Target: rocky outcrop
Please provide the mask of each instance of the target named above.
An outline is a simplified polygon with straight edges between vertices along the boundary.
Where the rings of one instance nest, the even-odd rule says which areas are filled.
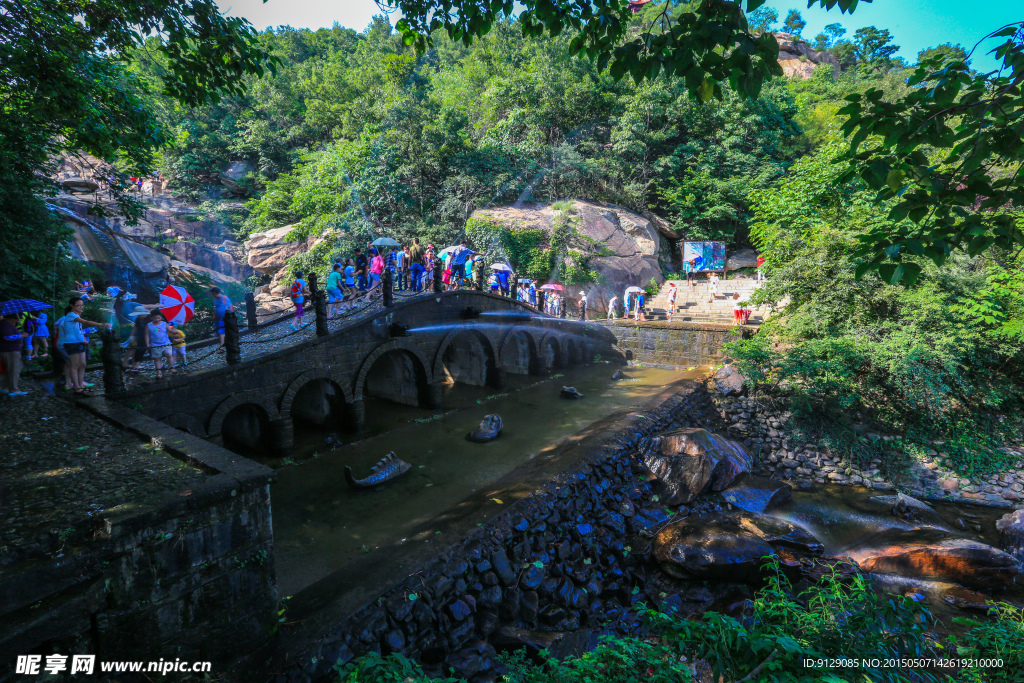
[[[998,549],[977,541],[961,538],[947,538],[942,540],[917,544],[910,542],[877,548],[853,549],[849,554],[860,566],[862,570],[879,573],[896,573],[907,576],[951,581],[965,586],[989,590],[1011,586],[1021,571],[1021,565],[1014,557]]]
[[[759,579],[764,558],[775,555],[778,550],[785,550],[790,554],[818,556],[824,551],[822,545],[806,531],[784,521],[763,515],[714,513],[694,517],[667,525],[656,535],[652,550],[654,558],[665,573],[680,579],[713,580],[725,580],[755,582]]]
[[[1024,510],[1018,509],[1001,517],[996,523],[996,527],[1000,534],[1000,543],[1002,550],[1012,555],[1019,561],[1024,562]]]
[[[779,44],[779,54],[778,61],[786,77],[810,78],[819,64],[829,64],[833,68],[836,78],[840,73],[840,65],[838,59],[829,52],[815,50],[798,36],[782,32],[775,32],[775,37]]]
[[[236,280],[242,280],[253,273],[253,269],[247,266],[240,254],[240,250],[232,245],[223,245],[217,248],[211,248],[208,244],[194,242],[186,240],[180,240],[171,244],[169,248],[176,257],[185,263],[213,271]]]
[[[572,208],[567,213],[576,231],[602,247],[600,254],[590,258],[589,264],[600,276],[600,282],[581,287],[567,286],[567,298],[577,301],[583,288],[588,292],[588,310],[593,313],[605,313],[611,297],[618,294],[621,300],[623,290],[629,286],[648,286],[652,280],[660,285],[664,280],[658,260],[663,234],[662,229],[652,220],[623,208],[587,200],[572,200]],[[555,217],[563,213],[549,205],[534,204],[519,206],[494,208],[476,211],[471,218],[481,219],[512,228],[552,230]],[[557,271],[551,277],[557,279]]]
[[[247,255],[247,264],[262,274],[273,275],[283,268],[287,259],[305,251],[313,244],[306,244],[312,240],[303,240],[287,241],[287,236],[296,228],[295,224],[257,233],[244,243]]]
[[[750,471],[750,458],[740,445],[701,428],[685,428],[664,433],[645,440],[641,447],[643,464],[651,473],[657,482],[655,488],[665,505],[677,505],[689,503],[706,491],[722,491]]]

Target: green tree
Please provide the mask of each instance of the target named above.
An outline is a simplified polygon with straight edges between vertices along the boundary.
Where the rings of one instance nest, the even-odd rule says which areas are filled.
[[[790,9],[783,24],[783,31],[790,33],[799,37],[806,26],[806,21],[802,18],[802,14],[797,9]]]
[[[966,50],[958,44],[945,43],[941,45],[924,49],[919,52],[917,63],[920,64],[931,63],[938,57],[939,63],[952,62],[968,62],[969,56]]]
[[[763,33],[772,31],[776,23],[779,19],[778,11],[773,8],[762,6],[747,14],[747,18],[748,24],[753,32]]]
[[[818,50],[831,50],[841,41],[847,32],[845,28],[839,23],[833,23],[825,26],[822,33],[818,34],[815,38],[814,48]]]
[[[165,142],[167,136],[147,104],[143,86],[127,62],[144,45],[158,53],[165,70],[159,76],[160,89],[169,97],[189,105],[209,102],[240,90],[239,78],[246,73],[262,73],[273,65],[244,20],[222,16],[213,0],[187,0],[152,3],[122,3],[109,0],[3,0],[0,4],[0,35],[4,36],[4,49],[0,51],[0,108],[0,182],[9,198],[0,208],[0,227],[5,237],[5,256],[0,264],[0,290],[10,295],[38,293],[39,280],[53,280],[54,260],[62,258],[68,233],[45,208],[43,197],[57,189],[45,179],[62,153],[86,152],[108,162],[118,178],[124,178],[118,171],[151,172],[153,152]],[[140,208],[120,192],[121,207],[131,219]],[[146,44],[142,37],[151,34],[159,39]],[[112,189],[119,192],[125,185],[117,181]]]
[[[858,62],[865,68],[869,70],[877,70],[891,67],[893,63],[893,56],[899,51],[900,47],[892,43],[891,33],[886,29],[878,29],[873,26],[858,28],[854,35],[853,44],[855,48],[855,56]]]

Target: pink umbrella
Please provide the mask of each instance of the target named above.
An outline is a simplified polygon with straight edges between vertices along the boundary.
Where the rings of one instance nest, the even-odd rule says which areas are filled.
[[[183,287],[169,285],[160,293],[160,310],[169,323],[178,325],[188,322],[194,315],[195,301]]]
[[[541,289],[547,290],[560,291],[564,291],[564,286],[557,284],[546,284],[541,287]]]

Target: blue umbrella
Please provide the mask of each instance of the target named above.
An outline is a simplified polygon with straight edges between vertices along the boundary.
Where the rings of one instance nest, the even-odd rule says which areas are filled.
[[[27,299],[18,299],[5,302],[0,306],[0,314],[5,316],[13,313],[32,312],[52,308],[52,306],[38,301]]]

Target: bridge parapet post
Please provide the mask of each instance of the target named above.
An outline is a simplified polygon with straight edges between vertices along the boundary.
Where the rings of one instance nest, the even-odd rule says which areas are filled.
[[[250,331],[256,328],[258,324],[257,309],[255,301],[255,295],[251,292],[246,292],[245,297],[246,313],[247,325]]]
[[[325,293],[319,286],[316,273],[309,273],[309,284],[315,317],[315,327],[317,336],[325,336],[329,334],[329,330],[327,322],[327,313]]]
[[[241,362],[239,332],[237,316],[233,311],[227,311],[224,315],[225,338],[226,360],[227,364],[234,365]]]
[[[434,293],[442,293],[444,290],[444,286],[442,280],[442,265],[439,259],[435,259],[433,271],[434,271],[433,284],[433,289]]]
[[[103,366],[103,373],[104,391],[107,396],[117,396],[125,393],[125,385],[123,375],[123,367],[121,357],[121,349],[117,333],[112,329],[106,329],[101,332],[102,346],[101,354]],[[60,354],[54,354],[55,357]]]
[[[382,274],[382,289],[383,307],[389,307],[393,306],[394,299],[393,288],[394,284],[392,278],[390,268],[385,268]]]

